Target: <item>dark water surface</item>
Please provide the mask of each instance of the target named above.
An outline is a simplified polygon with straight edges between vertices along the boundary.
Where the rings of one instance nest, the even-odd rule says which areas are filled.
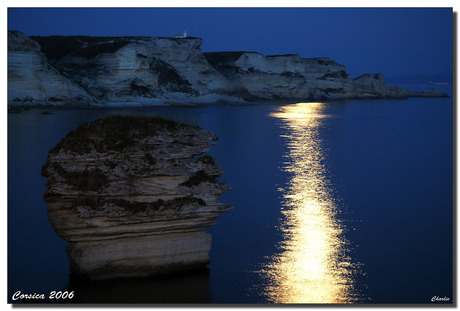
[[[286,105],[220,106],[201,108],[170,108],[101,110],[75,109],[32,110],[8,115],[8,301],[16,291],[47,294],[52,291],[74,291],[75,297],[67,302],[214,303],[431,303],[433,296],[453,298],[453,124],[452,99],[414,99],[404,100],[350,101],[331,103],[302,103]],[[211,264],[207,270],[156,278],[97,282],[84,282],[69,275],[66,242],[57,236],[48,222],[43,196],[45,179],[39,175],[49,150],[80,123],[113,113],[158,115],[198,125],[215,133],[220,139],[210,152],[226,172],[220,179],[234,186],[221,200],[235,208],[218,218],[218,224],[207,230],[212,236]]]

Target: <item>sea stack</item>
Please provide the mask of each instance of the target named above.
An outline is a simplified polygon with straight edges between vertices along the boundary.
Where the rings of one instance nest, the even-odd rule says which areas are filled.
[[[231,208],[219,201],[222,193],[230,188],[216,179],[224,172],[211,156],[205,155],[216,138],[213,134],[198,127],[156,117],[115,115],[101,118],[81,125],[60,141],[48,154],[47,162],[42,169],[42,175],[47,178],[45,196],[49,220],[57,234],[68,242],[67,251],[72,272],[82,277],[94,280],[127,277],[143,277],[201,267],[210,262],[208,253],[211,247],[211,236],[204,231],[214,224],[217,217]]]

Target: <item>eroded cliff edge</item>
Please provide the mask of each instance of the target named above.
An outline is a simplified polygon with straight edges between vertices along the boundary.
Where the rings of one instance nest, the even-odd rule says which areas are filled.
[[[67,248],[71,271],[83,277],[91,279],[104,279],[124,277],[142,277],[204,266],[209,262],[208,253],[211,247],[211,236],[204,231],[214,224],[216,218],[231,207],[219,202],[222,193],[230,188],[216,179],[224,172],[211,156],[204,154],[216,138],[213,134],[198,127],[183,124],[157,117],[137,116],[109,116],[82,125],[62,139],[49,153],[46,163],[42,169],[42,175],[47,178],[45,198],[49,220],[58,235],[70,243]]]
[[[433,97],[443,97],[448,95],[436,91],[412,92],[384,83],[382,74],[367,74],[352,80],[345,67],[329,58],[303,58],[296,54],[268,56],[253,52],[225,52],[203,53],[201,49],[202,39],[194,37],[178,38],[148,37],[96,37],[74,36],[29,37],[17,31],[8,31],[8,106],[45,104],[58,105],[122,105],[126,106],[143,105],[241,103],[252,100],[296,99],[301,100],[327,100],[357,98],[404,98],[412,96]]]
[[[42,104],[65,103],[71,104],[86,103],[92,101],[92,97],[81,87],[63,75],[56,69],[49,64],[45,55],[41,52],[39,44],[22,33],[17,31],[8,31],[8,105],[25,105]]]

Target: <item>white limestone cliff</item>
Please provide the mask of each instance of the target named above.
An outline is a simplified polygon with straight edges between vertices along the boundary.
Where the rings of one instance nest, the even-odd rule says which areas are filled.
[[[286,98],[303,99],[339,99],[351,98],[353,94],[352,82],[348,75],[344,66],[337,63],[328,58],[302,58],[298,55],[289,55],[267,56],[253,52],[218,52],[205,54],[210,63],[240,89],[247,91],[247,98],[269,99],[282,99]]]
[[[384,83],[382,74],[366,74],[353,80],[349,76],[345,67],[328,58],[303,58],[296,54],[268,56],[253,52],[225,52],[203,53],[201,49],[202,39],[193,37],[177,38],[149,37],[100,37],[72,36],[28,37],[19,32],[9,30],[8,59],[8,106],[40,103],[53,105],[76,104],[117,105],[126,106],[236,103],[240,104],[252,100],[275,100],[279,99],[320,100],[379,98],[404,98],[412,96],[427,97],[442,97],[447,95],[437,91],[412,92]]]
[[[154,103],[158,98],[166,101],[179,98],[173,95],[179,93],[186,94],[191,100],[211,94],[223,95],[221,99],[237,102],[242,102],[240,98],[227,96],[232,88],[231,83],[208,63],[202,53],[200,46],[203,41],[199,38],[188,37],[184,38],[131,37],[111,38],[76,37],[33,37],[41,43],[52,64],[63,73],[71,77],[73,81],[87,90],[91,95],[104,102],[135,102]],[[58,52],[52,49],[64,40],[70,41],[75,49]]]
[[[82,103],[90,99],[85,90],[61,74],[47,63],[46,57],[41,53],[39,44],[22,33],[14,31],[8,31],[8,104],[12,106],[17,105],[31,105],[51,102],[55,105],[62,105],[76,103]]]

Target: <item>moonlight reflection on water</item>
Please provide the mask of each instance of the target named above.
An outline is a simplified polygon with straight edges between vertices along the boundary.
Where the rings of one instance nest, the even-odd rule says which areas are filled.
[[[215,106],[198,108],[92,109],[55,109],[45,115],[42,108],[8,114],[8,246],[8,299],[19,289],[24,293],[74,290],[81,303],[103,302],[108,303],[135,301],[146,303],[192,303],[255,304],[271,302],[329,302],[390,304],[430,304],[433,296],[453,298],[452,229],[453,198],[452,187],[452,98],[427,99],[410,98],[404,101],[392,100],[366,101],[351,100],[335,103],[290,105],[285,107],[269,103],[251,106]],[[113,113],[157,115],[200,126],[221,138],[221,142],[211,148],[211,155],[218,159],[225,171],[223,181],[236,186],[222,197],[222,201],[236,208],[218,219],[219,225],[209,228],[214,240],[209,273],[140,282],[136,288],[131,280],[109,285],[102,283],[98,289],[69,281],[68,259],[65,253],[66,242],[57,236],[49,224],[43,195],[45,179],[39,174],[49,151],[67,133],[82,123]],[[281,183],[284,192],[275,192]]]
[[[348,242],[344,236],[344,229],[337,217],[339,207],[336,200],[333,196],[325,164],[326,151],[319,133],[326,117],[331,117],[323,113],[325,103],[301,103],[280,107],[278,112],[270,114],[275,118],[279,118],[286,133],[285,137],[288,149],[284,170],[290,173],[292,177],[283,195],[284,199],[283,219],[281,225],[283,240],[280,244],[280,253],[273,256],[261,272],[270,284],[264,289],[266,297],[273,303],[356,303],[358,298],[353,277],[359,267],[348,255]]]

